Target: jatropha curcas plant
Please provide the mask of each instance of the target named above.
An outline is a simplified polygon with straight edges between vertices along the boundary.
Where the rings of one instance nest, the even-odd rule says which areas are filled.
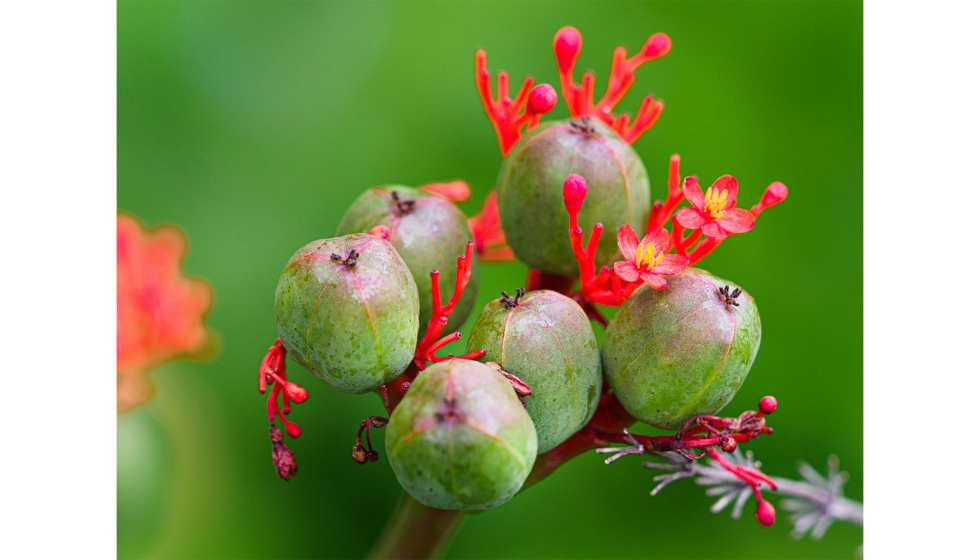
[[[527,77],[511,99],[506,72],[497,73],[495,97],[485,51],[476,51],[476,87],[504,157],[497,183],[476,215],[467,219],[452,203],[469,199],[469,186],[462,180],[413,188],[395,185],[368,189],[347,211],[334,238],[308,243],[288,261],[276,292],[277,339],[259,366],[259,390],[269,393],[266,409],[276,471],[286,481],[297,473],[296,461],[276,421],[283,423],[290,438],[301,435],[299,425],[286,419],[292,405],[307,401],[307,391],[286,377],[286,355],[342,392],[378,392],[386,413],[361,420],[351,456],[362,465],[380,459],[370,433],[386,427],[385,454],[407,494],[373,554],[383,557],[427,557],[439,554],[464,512],[498,506],[588,449],[613,454],[608,462],[631,454],[662,458],[660,484],[690,475],[727,492],[716,512],[734,499],[739,514],[749,496],[755,496],[757,521],[766,527],[776,522],[776,508],[762,496],[762,489],[776,492],[780,482],[762,473],[738,446],[772,431],[765,418],[776,411],[776,398],[765,396],[754,409],[732,417],[719,416],[747,377],[761,343],[761,319],[755,300],[739,285],[693,267],[731,235],[751,231],[762,211],[786,200],[787,188],[779,181],[768,185],[758,203],[748,209],[738,208],[738,180],[725,174],[704,190],[695,175],[682,179],[678,154],[669,159],[666,197],[651,202],[647,170],[631,144],[653,126],[665,106],[648,94],[634,116],[612,112],[634,81],[637,68],[670,52],[670,38],[655,33],[631,57],[623,47],[615,49],[606,92],[596,101],[593,73],[573,78],[583,39],[575,28],[560,28],[552,43],[562,92],[572,118],[541,123],[558,102],[556,89]],[[488,302],[468,338],[466,355],[444,357],[436,352],[463,334],[451,331],[463,323],[475,305],[476,260],[501,261],[515,258],[529,265],[527,286]],[[834,518],[861,522],[855,507],[830,509],[795,481],[797,519],[819,519],[818,536]],[[671,432],[667,435],[643,436],[628,431],[637,421]],[[456,256],[455,276],[441,275]],[[594,336],[592,321],[606,329],[602,337]],[[348,310],[341,315],[322,313],[327,308]],[[615,235],[604,235],[604,223],[616,228]],[[617,308],[608,318],[599,307]],[[710,456],[709,467],[696,462]]]

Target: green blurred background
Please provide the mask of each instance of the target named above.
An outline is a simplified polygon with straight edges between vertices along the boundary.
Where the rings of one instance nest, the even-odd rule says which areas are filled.
[[[332,236],[345,207],[366,187],[387,183],[414,185],[463,177],[473,185],[474,197],[462,207],[470,215],[493,184],[502,158],[473,86],[473,52],[485,47],[492,68],[558,85],[550,44],[558,27],[575,24],[585,37],[578,70],[595,69],[603,89],[613,47],[624,43],[632,54],[652,32],[664,31],[674,40],[670,55],[640,69],[636,85],[620,107],[633,112],[646,91],[665,101],[666,109],[657,125],[634,145],[650,173],[654,199],[664,196],[669,154],[682,154],[682,173],[700,175],[703,184],[726,172],[737,176],[745,208],[755,202],[769,182],[783,180],[791,191],[786,203],[762,215],[753,233],[731,237],[702,266],[745,287],[758,301],[766,334],[752,373],[725,412],[737,414],[766,394],[777,395],[776,433],[749,444],[769,475],[796,477],[795,462],[804,459],[824,471],[826,456],[836,453],[851,476],[846,495],[862,498],[862,5],[858,2],[495,2],[133,2],[118,4],[118,206],[151,224],[180,224],[191,240],[185,269],[210,280],[217,296],[208,324],[221,335],[223,350],[211,363],[173,362],[152,373],[158,392],[152,403],[119,419],[119,554],[124,557],[362,557],[378,536],[401,491],[385,459],[364,467],[349,459],[359,420],[382,410],[377,396],[339,394],[293,364],[293,376],[309,389],[311,398],[291,415],[305,430],[292,445],[299,463],[298,475],[287,484],[277,478],[271,465],[268,424],[254,378],[259,361],[274,338],[273,294],[280,270],[293,251],[310,240]],[[680,481],[651,499],[652,474],[631,457],[608,466],[589,453],[501,507],[468,518],[448,551],[448,557],[671,557],[794,558],[853,557],[863,531],[837,523],[822,541],[792,541],[785,513],[771,529],[760,528],[749,510],[740,521],[708,512],[712,500],[690,481]],[[481,265],[480,302],[524,283],[522,264]],[[553,116],[568,115],[561,101]]]

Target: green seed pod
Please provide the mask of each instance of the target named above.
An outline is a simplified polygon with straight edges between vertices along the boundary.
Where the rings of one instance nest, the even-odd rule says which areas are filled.
[[[407,267],[393,247],[386,240],[367,234],[353,234],[336,238],[314,241],[304,246],[291,257],[280,278],[276,291],[275,309],[278,332],[284,346],[295,361],[335,388],[348,393],[362,393],[373,390],[401,373],[413,359],[417,339],[419,301],[415,283]]]
[[[414,381],[400,404],[394,410],[386,429],[386,451],[396,477],[410,495],[427,506],[443,509],[478,510],[490,508],[504,503],[520,490],[534,463],[537,450],[537,439],[533,423],[506,378],[497,371],[478,362],[456,359],[436,364],[423,371]]]
[[[567,235],[568,219],[562,196],[563,181],[572,172],[584,177],[588,185],[588,193],[580,214],[580,221],[586,229],[595,223],[602,223],[609,232],[600,239],[596,256],[596,266],[611,266],[620,258],[614,229],[629,223],[637,231],[643,231],[650,206],[649,180],[644,165],[635,151],[604,124],[594,119],[580,120],[545,123],[523,138],[504,161],[497,181],[501,220],[508,242],[519,259],[529,266],[555,275],[574,277],[578,270]]]
[[[691,416],[717,413],[733,398],[747,376],[759,348],[762,333],[759,315],[754,299],[744,291],[731,298],[738,286],[698,269],[688,268],[681,274],[669,277],[666,289],[655,290],[644,284],[617,310],[606,329],[601,349],[603,369],[617,397],[629,413],[644,422],[663,429],[676,430]],[[728,298],[720,291],[725,286],[731,286]]]
[[[602,373],[598,346],[589,320],[578,304],[566,296],[547,290],[537,290],[520,297],[492,301],[486,305],[468,339],[467,351],[485,349],[487,353],[480,361],[494,361],[505,371],[518,377],[532,389],[532,394],[526,397],[527,410],[537,430],[539,454],[548,451],[564,441],[588,422],[596,410],[601,391]]]
[[[420,323],[419,338],[423,334],[432,315],[431,270],[440,270],[440,290],[444,304],[453,293],[457,257],[464,254],[466,245],[472,238],[465,215],[450,201],[411,187],[393,185],[369,189],[354,201],[341,220],[337,231],[338,235],[367,231],[378,224],[388,226],[390,233],[388,239],[406,263],[418,288],[420,303]],[[473,309],[478,287],[478,270],[474,265],[469,281],[443,332],[451,332],[463,324]]]

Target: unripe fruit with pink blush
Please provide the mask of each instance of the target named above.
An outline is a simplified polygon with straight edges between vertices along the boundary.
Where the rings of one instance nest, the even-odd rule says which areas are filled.
[[[408,186],[390,185],[368,189],[354,201],[343,216],[337,230],[338,235],[368,231],[381,224],[388,228],[387,240],[399,253],[411,272],[419,293],[419,338],[423,335],[432,314],[431,270],[440,270],[439,286],[444,304],[452,294],[458,257],[465,253],[466,245],[472,238],[465,216],[453,202]],[[473,309],[478,288],[478,267],[473,265],[468,283],[443,332],[453,331],[463,324]]]
[[[607,229],[629,224],[637,231],[643,231],[650,204],[649,180],[644,166],[636,152],[611,129],[596,119],[577,119],[544,123],[522,139],[504,161],[498,177],[499,207],[503,227],[509,244],[519,259],[530,267],[555,275],[573,277],[579,271],[568,238],[568,216],[563,199],[563,185],[569,174],[581,175],[588,184],[588,194],[581,207],[580,222],[586,230],[596,223],[602,223]],[[597,266],[611,266],[620,258],[615,235],[602,235],[595,260]]]
[[[505,371],[518,377],[531,388],[532,394],[526,397],[527,410],[537,430],[539,454],[548,451],[567,439],[589,421],[596,410],[601,391],[602,376],[598,346],[589,320],[578,304],[568,297],[549,290],[537,290],[507,301],[494,300],[487,304],[472,330],[467,343],[467,351],[486,349],[486,355],[480,360],[496,362]]]
[[[537,451],[537,439],[533,423],[506,378],[499,372],[479,362],[454,359],[430,366],[415,379],[401,402],[395,409],[386,428],[385,443],[388,458],[399,482],[412,497],[428,506],[441,509],[480,510],[503,504],[519,491],[532,468]]]
[[[601,350],[603,369],[609,384],[627,411],[641,421],[663,429],[676,430],[689,418],[696,415],[717,413],[732,399],[744,381],[759,349],[762,330],[758,311],[754,299],[743,291],[728,304],[719,289],[728,285],[732,294],[737,286],[697,268],[688,268],[683,273],[670,277],[666,289],[655,290],[644,284],[633,293],[612,317],[604,335]]]
[[[340,237],[315,241],[304,246],[291,257],[280,277],[276,292],[275,312],[278,332],[283,345],[295,361],[335,388],[348,393],[362,393],[373,390],[400,374],[413,359],[418,330],[419,297],[410,271],[393,246],[383,239],[369,234],[353,234]]]

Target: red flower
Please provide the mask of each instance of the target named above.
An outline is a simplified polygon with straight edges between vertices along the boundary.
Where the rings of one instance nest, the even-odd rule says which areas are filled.
[[[636,233],[630,225],[624,225],[619,228],[617,239],[621,254],[629,261],[617,261],[614,266],[617,276],[628,282],[636,282],[639,278],[655,289],[662,289],[668,284],[662,276],[676,275],[688,265],[687,257],[677,254],[664,254],[670,245],[669,233],[663,227],[659,227],[646,234],[642,240],[638,240]]]
[[[206,281],[185,276],[180,266],[188,245],[183,233],[175,227],[163,226],[149,230],[144,229],[136,218],[120,213],[117,219],[117,411],[123,412],[143,403],[152,396],[152,386],[147,375],[149,371],[165,362],[181,356],[202,357],[212,349],[211,337],[204,320],[211,306],[213,295]]]
[[[683,193],[692,206],[679,209],[676,214],[677,221],[685,228],[694,230],[699,229],[707,238],[724,239],[730,233],[742,233],[751,230],[755,223],[755,217],[750,211],[736,208],[738,186],[736,178],[730,175],[722,175],[703,194],[696,177],[687,177],[684,182]]]

